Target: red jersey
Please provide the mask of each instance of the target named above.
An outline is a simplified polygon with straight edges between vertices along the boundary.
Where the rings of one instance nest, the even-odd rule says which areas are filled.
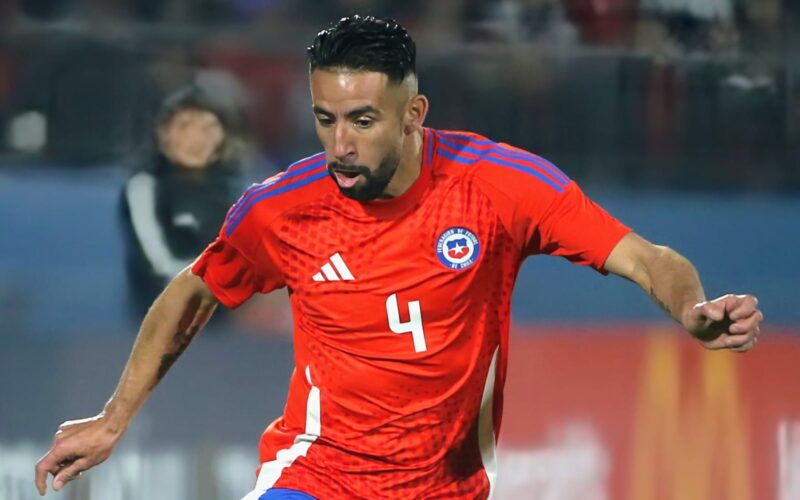
[[[293,307],[295,363],[284,414],[266,429],[260,443],[261,465],[253,498],[270,487],[294,488],[319,498],[489,498],[495,475],[495,445],[500,425],[512,291],[518,270],[525,256],[542,253],[560,256],[601,271],[608,254],[629,230],[586,197],[574,182],[549,162],[533,154],[468,133],[425,129],[421,172],[414,184],[400,197],[361,203],[343,196],[327,172],[325,156],[321,153],[296,163],[282,173],[248,190],[230,211],[218,238],[205,250],[192,269],[227,307],[236,307],[255,294],[287,286]]]

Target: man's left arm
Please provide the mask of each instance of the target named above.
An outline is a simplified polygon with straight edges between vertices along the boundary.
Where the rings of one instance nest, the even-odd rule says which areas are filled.
[[[725,295],[710,301],[706,300],[702,285],[696,270],[689,260],[668,247],[655,245],[634,233],[628,233],[614,248],[605,262],[605,270],[635,282],[663,309],[673,318],[680,323],[707,349],[721,349],[726,348],[739,352],[747,351],[756,344],[763,315],[758,308],[758,299],[751,295]]]

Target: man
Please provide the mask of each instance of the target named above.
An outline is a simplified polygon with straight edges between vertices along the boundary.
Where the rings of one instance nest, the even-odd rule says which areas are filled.
[[[558,168],[533,154],[468,133],[439,131],[422,127],[429,101],[417,92],[414,43],[403,28],[391,21],[353,16],[320,33],[309,50],[311,92],[317,132],[326,151],[291,165],[287,171],[249,189],[229,212],[220,234],[191,267],[177,275],[149,311],[116,391],[98,417],[62,424],[51,450],[37,464],[36,486],[44,493],[48,473],[54,475],[54,490],[107,458],[147,396],[220,303],[234,308],[254,294],[289,287],[295,316],[295,364],[284,415],[267,428],[260,443],[261,465],[256,484],[246,500],[285,498],[488,498],[495,478],[494,449],[500,422],[507,354],[510,300],[516,273],[525,256],[545,252],[633,280],[707,348],[745,351],[755,345],[762,316],[752,295],[728,295],[707,302],[693,265],[672,250],[646,242],[589,200]]]

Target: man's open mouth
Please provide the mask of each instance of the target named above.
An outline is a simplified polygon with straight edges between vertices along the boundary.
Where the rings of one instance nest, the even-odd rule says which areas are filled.
[[[340,187],[345,188],[350,188],[354,186],[358,180],[361,175],[358,171],[341,170],[334,169],[334,176],[336,180]]]

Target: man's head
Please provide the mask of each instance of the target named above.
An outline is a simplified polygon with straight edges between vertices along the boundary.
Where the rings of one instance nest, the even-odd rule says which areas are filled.
[[[394,21],[369,17],[353,16],[341,19],[338,23],[319,33],[307,51],[310,63],[310,79],[313,109],[316,119],[316,130],[326,152],[329,172],[344,195],[361,201],[395,196],[396,170],[413,155],[410,138],[420,131],[428,106],[427,99],[418,93],[415,64],[416,52],[415,44],[405,29]]]
[[[218,161],[226,136],[223,113],[200,88],[193,86],[181,90],[170,96],[164,101],[157,120],[157,137],[160,150],[173,164],[184,168],[203,169]]]

